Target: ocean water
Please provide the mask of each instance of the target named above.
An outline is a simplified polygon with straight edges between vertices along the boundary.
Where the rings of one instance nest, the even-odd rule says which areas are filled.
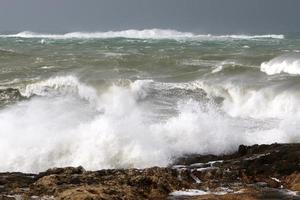
[[[300,35],[277,35],[273,34],[259,35],[201,35],[193,33],[170,30],[150,29],[152,30],[130,30],[115,32],[48,34],[25,32],[0,35],[0,171],[37,172],[51,167],[74,166],[81,165],[88,169],[166,166],[179,156],[192,153],[209,154],[224,154],[234,152],[240,144],[261,144],[293,142],[300,142]]]

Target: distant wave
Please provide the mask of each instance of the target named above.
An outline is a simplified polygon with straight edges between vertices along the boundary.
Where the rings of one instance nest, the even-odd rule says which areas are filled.
[[[213,36],[214,37],[226,38],[237,39],[269,39],[267,38],[272,39],[283,39],[286,37],[282,34],[268,34],[264,35],[229,35]]]
[[[295,54],[287,54],[276,57],[273,59],[267,62],[263,62],[261,65],[261,71],[267,73],[265,74],[271,75],[283,73],[291,74],[296,75],[300,75],[300,54],[293,53]]]
[[[0,35],[0,37],[5,37],[28,38],[38,38],[61,39],[83,39],[120,38],[145,39],[201,39],[205,40],[230,39],[244,40],[257,39],[284,39],[284,35],[279,34],[279,35],[272,34],[260,35],[225,35],[197,34],[189,32],[182,32],[174,30],[166,29],[154,29],[136,30],[132,29],[130,30],[117,31],[99,32],[74,32],[62,34],[45,34],[26,31],[15,34],[5,35]]]

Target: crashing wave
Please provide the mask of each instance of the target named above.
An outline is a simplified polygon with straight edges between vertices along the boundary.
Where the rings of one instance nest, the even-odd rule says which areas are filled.
[[[225,35],[197,34],[189,32],[182,32],[174,30],[166,29],[152,29],[136,30],[132,29],[130,30],[117,31],[97,32],[74,32],[62,34],[45,34],[26,31],[15,34],[5,35],[0,35],[0,37],[6,37],[29,38],[37,38],[60,39],[86,39],[117,38],[121,38],[144,39],[185,39],[206,40],[211,40],[234,39],[240,40],[263,39],[284,39],[284,35],[281,34],[277,35],[273,34],[261,35]]]
[[[60,76],[37,82],[27,86],[23,91],[27,96],[36,94],[41,98],[33,98],[0,111],[1,136],[0,151],[8,153],[0,154],[0,171],[14,171],[37,172],[53,167],[81,165],[88,169],[135,167],[166,166],[175,158],[186,153],[217,154],[229,153],[237,149],[239,144],[247,144],[300,141],[298,134],[298,123],[293,123],[289,120],[284,120],[269,127],[258,125],[255,119],[232,118],[229,114],[239,106],[243,112],[249,111],[255,107],[262,108],[267,104],[257,104],[266,91],[261,90],[256,93],[250,90],[245,91],[225,85],[217,87],[198,81],[187,83],[163,83],[147,80],[127,81],[112,85],[101,93],[96,93],[94,88],[81,82],[75,76]],[[223,112],[213,104],[192,99],[181,99],[170,105],[176,112],[169,116],[164,120],[155,121],[151,119],[151,115],[158,114],[155,109],[144,100],[151,96],[152,90],[188,90],[198,92],[201,87],[208,95],[224,96]],[[81,101],[83,97],[88,99],[93,98],[98,103],[90,107],[90,101]],[[275,99],[273,103],[283,103],[286,99]],[[272,97],[264,99],[272,102]],[[232,113],[240,116],[244,113]],[[267,109],[274,109],[268,105]]]
[[[285,85],[283,83],[280,87],[268,86],[256,88],[248,87],[243,87],[233,83],[220,84],[198,80],[194,81],[181,83],[170,83],[150,82],[144,83],[148,85],[151,84],[151,88],[155,88],[161,91],[166,90],[170,91],[176,89],[187,91],[192,91],[197,94],[199,93],[212,101],[216,99],[220,99],[222,100],[221,104],[222,110],[232,117],[249,117],[257,119],[272,118],[283,118],[289,115],[300,115],[300,109],[298,105],[300,104],[300,94],[297,87],[294,87],[289,84]]]
[[[267,73],[265,74],[272,75],[276,74],[285,73],[295,75],[300,75],[300,54],[286,54],[281,56],[280,56],[273,59],[267,62],[263,62],[261,65],[261,71]]]
[[[298,106],[300,103],[300,95],[296,88],[287,85],[286,88],[284,86],[276,88],[276,87],[246,88],[235,85],[230,83],[222,85],[215,85],[211,86],[211,84],[201,83],[201,88],[211,96],[219,96],[224,98],[222,108],[225,112],[231,116],[236,117],[249,117],[259,119],[278,118],[282,119],[290,115],[300,115],[300,110]]]
[[[169,98],[174,98],[178,101],[177,95],[184,99],[189,99],[198,100],[206,104],[209,98],[212,104],[217,102],[215,100],[222,100],[222,109],[229,115],[235,117],[270,118],[282,118],[289,114],[300,113],[298,106],[300,103],[300,93],[298,93],[297,88],[291,87],[291,85],[276,87],[245,88],[232,83],[220,84],[213,84],[203,81],[198,80],[189,82],[177,83],[158,82],[153,80],[139,80],[133,81],[126,79],[114,81],[111,86],[111,90],[116,90],[119,92],[125,91],[130,92],[135,101],[139,101],[148,98],[163,98],[165,102]],[[31,84],[20,90],[21,97],[30,97],[35,95],[40,96],[47,96],[78,95],[79,98],[87,100],[91,103],[99,102],[101,98],[93,87],[87,85],[81,82],[74,76],[58,76]]]

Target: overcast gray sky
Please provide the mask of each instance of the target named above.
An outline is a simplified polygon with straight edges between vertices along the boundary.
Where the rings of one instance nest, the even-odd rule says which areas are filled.
[[[0,0],[0,32],[7,31],[20,31],[27,30],[41,32],[50,32],[54,33],[76,31],[102,31],[132,29],[159,28],[165,28],[176,29],[182,31],[191,31],[203,33],[269,33],[300,32],[300,0]]]

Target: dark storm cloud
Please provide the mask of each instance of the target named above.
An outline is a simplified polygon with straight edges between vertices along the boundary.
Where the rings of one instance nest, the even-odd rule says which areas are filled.
[[[189,31],[195,31],[205,33],[243,33],[266,32],[300,32],[300,0],[0,0],[0,32],[12,30],[18,31],[27,30],[46,32],[92,31],[122,30],[131,28],[135,29],[154,28],[168,28]]]

